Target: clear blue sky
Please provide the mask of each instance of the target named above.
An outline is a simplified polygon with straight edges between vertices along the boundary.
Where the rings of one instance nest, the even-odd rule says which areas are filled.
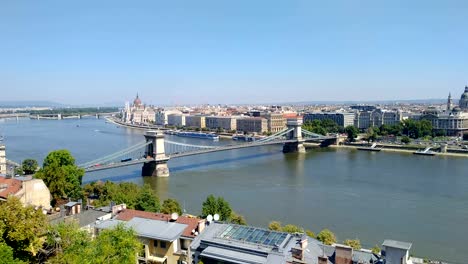
[[[138,91],[145,102],[157,104],[278,102],[324,100],[359,100],[445,98],[450,91],[457,99],[468,82],[468,0],[382,1],[292,1],[215,0],[161,1],[61,1],[13,0],[0,2],[0,100],[49,100],[71,104],[130,101]]]

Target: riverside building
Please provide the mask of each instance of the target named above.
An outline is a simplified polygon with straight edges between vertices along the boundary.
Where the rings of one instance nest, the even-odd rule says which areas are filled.
[[[463,137],[464,135],[468,134],[468,86],[466,86],[464,92],[461,96],[458,106],[453,107],[452,99],[450,93],[447,100],[447,111],[442,111],[435,109],[429,109],[423,112],[419,117],[420,120],[426,120],[430,121],[432,125],[434,130],[444,131],[446,135],[451,136]]]
[[[155,121],[155,111],[153,107],[150,107],[143,104],[137,93],[137,95],[134,100],[132,106],[131,104],[127,102],[124,109],[122,113],[122,121],[128,123],[144,124],[145,123],[154,123]]]
[[[209,116],[205,117],[205,123],[207,128],[214,129],[235,130],[237,129],[237,125],[236,118],[231,116]]]
[[[303,117],[303,122],[318,120],[324,120],[329,119],[333,121],[339,125],[339,126],[344,127],[351,125],[354,125],[355,115],[354,113],[346,112],[315,112],[311,113],[305,113]]]
[[[236,121],[237,131],[240,131],[250,133],[263,133],[268,131],[267,120],[263,118],[259,117],[240,117],[242,118],[237,118]]]

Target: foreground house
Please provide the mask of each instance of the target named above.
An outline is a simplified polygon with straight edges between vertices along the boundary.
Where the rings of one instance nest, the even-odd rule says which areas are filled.
[[[157,213],[140,211],[136,210],[126,209],[121,211],[113,218],[96,224],[97,231],[114,227],[119,224],[123,224],[134,229],[143,245],[142,251],[139,255],[139,263],[192,263],[192,254],[190,249],[190,245],[197,235],[203,232],[205,225],[205,220],[193,217],[180,216]]]
[[[46,211],[50,210],[51,206],[51,196],[50,192],[48,188],[45,184],[42,179],[35,179],[30,176],[11,178],[0,176],[0,201],[4,201],[11,195],[19,198],[21,202],[25,205],[31,205],[35,207],[41,208]]]

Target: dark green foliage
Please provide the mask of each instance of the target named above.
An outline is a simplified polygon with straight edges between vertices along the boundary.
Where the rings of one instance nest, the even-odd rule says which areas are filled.
[[[311,132],[322,135],[326,135],[328,133],[337,133],[342,131],[342,128],[339,127],[337,123],[330,119],[326,119],[324,120],[318,120],[308,121],[303,124],[302,128]]]
[[[160,204],[158,196],[154,192],[149,185],[145,184],[142,188],[133,183],[125,182],[115,183],[108,181],[104,182],[99,181],[86,184],[83,188],[86,196],[96,196],[99,198],[93,202],[93,205],[97,207],[104,206],[108,206],[112,200],[116,204],[126,204],[127,208],[155,212],[161,211]]]
[[[405,144],[407,144],[411,142],[411,140],[408,136],[404,136],[401,138],[401,142]]]
[[[169,198],[169,199],[164,200],[162,205],[161,212],[167,214],[176,213],[180,215],[182,215],[182,209],[180,205],[177,200]]]
[[[38,163],[36,160],[32,159],[25,159],[22,163],[22,170],[26,175],[33,174],[35,173],[38,167]]]
[[[161,208],[160,205],[159,199],[157,196],[148,184],[145,184],[139,191],[136,202],[135,209],[140,210],[152,212],[159,212]]]
[[[359,132],[357,128],[353,126],[348,126],[345,128],[345,132],[347,135],[347,137],[349,141],[353,142],[357,136]]]
[[[419,121],[411,119],[407,119],[402,122],[402,134],[403,134],[415,139],[427,136],[431,136],[432,134],[432,123],[428,120],[423,120]]]
[[[36,178],[43,179],[45,184],[47,185],[54,199],[55,200],[63,198],[72,198],[77,199],[82,197],[82,190],[81,188],[82,178],[84,174],[84,170],[75,166],[75,160],[68,150],[58,150],[50,152],[43,162],[43,168],[38,171],[35,175]]]
[[[0,257],[1,263],[6,264],[21,264],[26,263],[18,259],[15,259],[13,253],[13,249],[4,243],[0,243]]]
[[[223,197],[218,197],[217,199],[214,195],[209,195],[205,201],[203,202],[202,209],[202,217],[205,218],[209,215],[219,214],[220,216],[220,221],[228,221],[230,218],[232,211],[232,210],[229,204]]]

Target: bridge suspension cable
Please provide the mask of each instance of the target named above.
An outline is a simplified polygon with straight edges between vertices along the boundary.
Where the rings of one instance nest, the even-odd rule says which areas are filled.
[[[324,138],[324,136],[319,134],[308,131],[308,130],[303,129],[301,130],[304,135],[315,138]]]
[[[268,142],[275,139],[280,138],[284,136],[294,130],[294,128],[289,128],[291,129],[286,129],[284,130],[267,137],[259,140],[255,142],[263,143],[261,142]]]
[[[86,168],[97,164],[106,162],[117,158],[133,152],[146,146],[153,143],[151,141],[147,142],[145,141],[129,147],[125,149],[119,151],[103,157],[78,165],[79,167]]]

